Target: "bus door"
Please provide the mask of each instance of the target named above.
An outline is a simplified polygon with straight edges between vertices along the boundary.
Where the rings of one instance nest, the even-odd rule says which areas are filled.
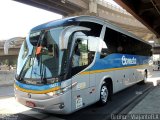
[[[90,28],[83,27],[79,26],[72,26],[67,28],[61,33],[60,42],[60,48],[61,50],[70,48],[70,53],[69,57],[70,61],[71,64],[69,65],[71,69],[71,76],[72,84],[76,85],[77,86],[72,86],[72,99],[71,103],[72,107],[72,111],[74,111],[86,106],[87,105],[93,103],[95,100],[95,92],[90,91],[93,89],[91,88],[95,86],[95,77],[91,75],[92,81],[90,81],[90,73],[89,66],[92,65],[92,62],[97,49],[99,49],[95,46],[98,45],[98,41],[100,41],[96,38],[91,36],[86,36],[85,32],[89,32],[90,30]],[[89,54],[92,53],[94,54]]]
[[[93,47],[93,41],[94,37],[80,36],[81,37],[76,37],[75,43],[73,51],[72,64],[72,71],[71,69],[72,75],[72,83],[78,82],[76,86],[72,88],[72,109],[73,111],[86,106],[87,105],[93,103],[95,100],[95,88],[94,90],[95,84],[95,77],[91,76],[90,73],[89,67],[93,61],[95,55],[95,51],[90,51],[92,50],[90,46],[91,46],[91,43]],[[92,40],[92,42],[89,41]]]

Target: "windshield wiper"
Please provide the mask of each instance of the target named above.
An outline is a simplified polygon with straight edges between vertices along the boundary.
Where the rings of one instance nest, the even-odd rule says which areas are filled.
[[[27,64],[31,64],[27,62],[30,62],[31,58],[31,55],[29,55],[27,59],[20,72],[20,74],[15,78],[18,80],[22,80],[22,78],[23,78],[27,71],[27,69],[25,69],[27,65]]]
[[[46,73],[46,68],[42,62],[42,61],[41,59],[40,65],[40,69],[41,81],[42,83],[47,84]],[[41,58],[42,60],[42,55]]]
[[[33,73],[34,74],[40,76],[41,80],[41,84],[42,83],[46,84],[47,82],[46,77],[45,79],[46,73],[46,69],[45,71],[42,59],[42,53],[41,52],[42,48],[39,49],[40,52],[37,53],[37,48],[42,46],[42,45],[44,38],[46,32],[45,31],[41,31],[40,36],[37,43],[35,50],[32,51],[32,54],[34,54],[33,57],[33,61],[32,61],[34,64],[36,58],[38,62],[38,66],[40,67],[40,74],[39,74],[34,71],[33,72],[33,67],[34,67],[32,63],[31,76],[32,79],[32,71]],[[36,53],[33,53],[34,52]]]

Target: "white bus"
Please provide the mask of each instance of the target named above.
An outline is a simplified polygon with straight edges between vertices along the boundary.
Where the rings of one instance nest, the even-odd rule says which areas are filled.
[[[24,42],[21,47],[19,54],[17,67],[17,71],[15,79],[15,96],[17,101],[26,106],[33,108],[40,109],[54,113],[63,114],[69,114],[94,103],[98,102],[103,105],[105,105],[112,95],[117,92],[139,82],[145,82],[147,76],[147,72],[148,61],[151,55],[151,46],[146,42],[127,32],[100,18],[88,16],[80,16],[76,17],[72,17],[54,21],[43,24],[33,28]]]

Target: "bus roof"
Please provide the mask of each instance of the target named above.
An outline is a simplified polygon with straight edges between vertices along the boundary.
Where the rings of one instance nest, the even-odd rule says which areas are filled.
[[[38,31],[51,28],[52,27],[56,27],[71,21],[75,21],[75,17],[70,17],[68,18],[60,19],[48,22],[37,26],[31,29],[31,32],[36,31]]]
[[[54,27],[55,27],[69,23],[77,23],[77,24],[81,21],[85,21],[98,23],[102,25],[106,24],[107,27],[119,32],[131,37],[136,39],[140,41],[150,45],[149,43],[145,41],[131,33],[119,27],[105,19],[94,16],[73,16],[75,17],[70,17],[62,19],[55,20],[50,22],[45,23],[37,26],[32,29],[31,28],[31,32],[36,31],[38,31],[51,28]]]

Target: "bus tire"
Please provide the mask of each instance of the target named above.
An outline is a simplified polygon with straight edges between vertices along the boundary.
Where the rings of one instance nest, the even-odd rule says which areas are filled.
[[[109,90],[106,83],[103,83],[101,87],[100,93],[100,97],[99,104],[101,105],[105,105],[107,103],[109,96]]]

